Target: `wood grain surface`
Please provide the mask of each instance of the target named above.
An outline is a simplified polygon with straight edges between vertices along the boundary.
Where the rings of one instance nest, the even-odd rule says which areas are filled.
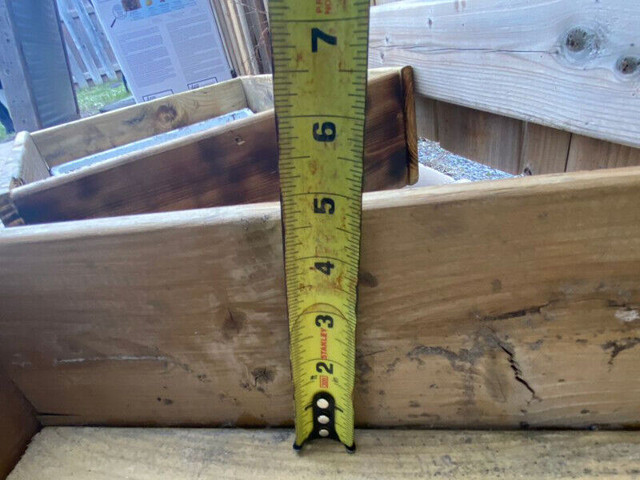
[[[531,123],[525,123],[523,131],[522,150],[519,163],[518,172],[530,175],[564,172],[566,167],[572,135],[571,133]]]
[[[640,24],[640,12],[633,3],[623,0],[596,2],[592,0],[516,0],[508,2],[508,9],[503,0],[422,0],[378,6],[371,8],[369,63],[371,67],[381,66],[410,65],[414,67],[417,93],[448,102],[632,146],[640,146],[640,99],[638,95],[639,68],[628,67],[639,57],[637,33]]]
[[[640,149],[599,140],[579,135],[573,135],[567,161],[567,171],[593,170],[597,169],[635,166],[640,164]]]
[[[524,125],[522,121],[507,117],[439,101],[435,105],[437,117],[438,135],[438,140],[443,148],[456,154],[490,166],[496,169],[515,174],[519,173],[519,159],[522,148],[523,132]]]
[[[640,436],[632,432],[509,432],[356,430],[357,453],[348,456],[341,445],[329,441],[310,443],[300,455],[292,451],[293,434],[291,430],[254,430],[57,428],[49,427],[38,434],[9,480],[100,480],[118,478],[137,480],[253,479],[257,480],[362,479],[387,479],[448,478],[475,480],[528,478],[543,479],[637,479],[640,475]]]
[[[365,194],[357,343],[356,422],[361,426],[510,427],[639,427],[640,421],[640,220],[640,168],[629,168]],[[284,292],[279,204],[273,203],[12,228],[0,231],[0,363],[38,411],[43,424],[172,425],[290,425],[293,411]]]
[[[35,132],[32,136],[45,161],[51,167],[86,156],[157,134],[195,123],[246,107],[246,100],[240,79],[233,79],[215,85],[162,98]]]

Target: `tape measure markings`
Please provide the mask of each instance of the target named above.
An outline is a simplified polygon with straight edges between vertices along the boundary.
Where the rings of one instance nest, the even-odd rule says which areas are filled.
[[[364,140],[368,22],[369,1],[360,0],[324,0],[320,1],[272,0],[270,6],[274,64],[274,97],[278,125],[287,304],[296,413],[296,445],[301,446],[307,439],[327,437],[341,441],[348,447],[353,448],[353,389],[355,378],[355,335],[361,216],[362,163]]]

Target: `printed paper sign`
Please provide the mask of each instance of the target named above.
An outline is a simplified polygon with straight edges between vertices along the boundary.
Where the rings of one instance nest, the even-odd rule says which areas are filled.
[[[145,101],[223,81],[231,78],[231,69],[225,55],[221,37],[210,5],[208,0],[94,0],[96,12],[136,101]]]

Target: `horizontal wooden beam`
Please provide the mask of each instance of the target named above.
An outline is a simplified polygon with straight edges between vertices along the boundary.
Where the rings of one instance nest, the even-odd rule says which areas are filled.
[[[274,112],[269,105],[270,82],[244,80],[239,86],[244,101],[246,87],[249,103],[261,112],[257,115],[219,127],[130,153],[76,171],[11,190],[11,199],[19,215],[27,224],[239,204],[275,200],[279,199],[278,154]],[[365,143],[365,191],[399,188],[416,181],[417,138],[407,136],[407,132],[415,128],[414,111],[406,111],[406,104],[413,101],[412,90],[404,86],[407,69],[386,69],[373,76],[368,85],[368,101]],[[184,97],[177,96],[166,101],[176,105],[183,103]],[[115,123],[108,126],[112,131],[122,127],[124,123],[113,118]],[[144,105],[143,110],[155,111],[161,107]],[[122,118],[130,118],[132,114],[121,113]],[[141,122],[149,116],[143,112]],[[100,124],[105,126],[104,119],[98,118]],[[90,125],[85,125],[85,131],[91,130]]]
[[[365,194],[357,340],[356,421],[360,426],[510,427],[637,427],[640,408],[640,222],[640,168],[629,168]],[[166,425],[290,425],[293,411],[284,290],[280,206],[273,203],[12,228],[0,232],[0,363],[35,407],[43,424]]]
[[[247,107],[243,89],[239,79],[233,79],[209,87],[181,93],[61,125],[36,132],[32,136],[45,161],[51,167],[164,132],[195,123],[236,110]]]
[[[343,447],[334,442],[314,442],[299,456],[290,450],[294,439],[292,430],[253,430],[56,428],[51,426],[39,433],[9,480],[41,480],[70,478],[84,480],[122,476],[136,480],[179,478],[186,480],[225,478],[260,480],[312,478],[317,479],[343,479],[382,478],[386,479],[447,478],[474,480],[490,478],[519,478],[530,475],[538,479],[635,479],[639,473],[640,455],[640,435],[631,432],[510,432],[361,430],[356,432],[357,454],[346,455]]]
[[[415,72],[417,93],[441,100],[632,146],[640,146],[640,102],[637,98],[637,86],[640,73],[637,33],[640,22],[640,11],[626,0],[613,0],[605,2],[551,0],[517,0],[509,2],[507,8],[502,0],[426,0],[394,3],[371,8],[369,66],[413,65]]]

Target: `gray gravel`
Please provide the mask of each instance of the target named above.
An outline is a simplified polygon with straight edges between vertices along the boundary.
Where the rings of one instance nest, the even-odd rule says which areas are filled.
[[[436,170],[453,178],[457,181],[465,179],[471,181],[491,180],[509,178],[514,177],[514,175],[504,172],[454,154],[440,147],[439,143],[428,140],[422,139],[418,143],[419,159],[420,163]]]

